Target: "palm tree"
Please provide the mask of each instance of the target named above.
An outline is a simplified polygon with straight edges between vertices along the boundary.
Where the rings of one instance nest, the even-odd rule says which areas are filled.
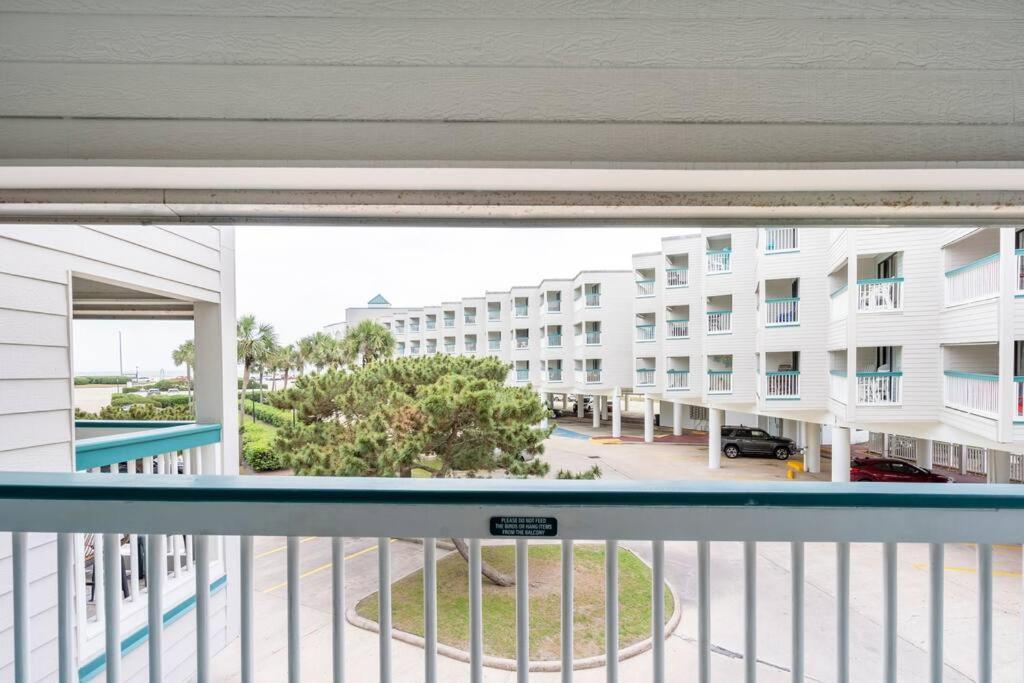
[[[272,374],[272,391],[276,391],[277,373],[281,371],[285,371],[285,389],[287,386],[287,373],[291,365],[293,349],[291,345],[275,347],[274,352],[268,360],[267,365]]]
[[[243,373],[240,412],[240,425],[244,420],[244,398],[248,389],[251,370],[255,365],[263,363],[277,345],[277,337],[272,325],[265,323],[258,323],[254,315],[248,313],[239,319],[237,325],[237,354],[238,360],[243,366]]]
[[[371,320],[363,320],[354,327],[349,329],[342,342],[342,356],[346,363],[353,364],[359,359],[363,365],[391,356],[395,346],[395,340],[390,331],[381,325]]]
[[[337,340],[333,337],[321,331],[312,334],[311,340],[312,346],[312,352],[309,358],[318,371],[322,371],[326,367],[336,367],[342,364],[343,360],[340,346]]]
[[[192,400],[192,378],[191,371],[195,361],[195,347],[194,340],[189,339],[172,351],[172,360],[176,366],[184,365],[186,370],[187,387],[190,405]]]
[[[316,348],[316,342],[315,335],[308,335],[298,340],[296,346],[296,350],[298,358],[298,362],[296,368],[299,375],[303,375],[306,365],[311,364]]]
[[[283,366],[284,374],[284,389],[288,388],[289,371],[295,369],[300,375],[305,363],[305,362],[297,346],[295,344],[284,347],[288,352],[288,362]]]

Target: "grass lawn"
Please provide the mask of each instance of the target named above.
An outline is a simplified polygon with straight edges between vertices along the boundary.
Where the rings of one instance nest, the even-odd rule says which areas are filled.
[[[532,544],[529,553],[530,603],[530,652],[532,660],[557,660],[560,656],[560,544]],[[574,656],[578,658],[602,654],[604,650],[604,606],[605,602],[604,563],[604,544],[576,545],[574,568]],[[466,651],[469,647],[468,588],[468,565],[457,552],[438,561],[437,574],[438,640]],[[619,648],[647,638],[650,632],[651,574],[649,567],[629,551],[619,548]],[[515,659],[515,587],[502,588],[491,584],[483,578],[484,651],[487,655]],[[397,629],[423,636],[423,602],[422,571],[417,571],[392,585],[393,624]],[[482,547],[483,559],[503,572],[514,573],[514,545]],[[378,616],[378,595],[374,593],[357,603],[356,613],[375,622]],[[671,593],[665,590],[666,621],[673,612]]]

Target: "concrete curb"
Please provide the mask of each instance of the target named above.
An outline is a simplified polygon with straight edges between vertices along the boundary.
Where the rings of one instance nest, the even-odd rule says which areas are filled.
[[[667,639],[677,628],[681,620],[682,613],[680,601],[671,583],[665,583],[673,599],[674,610],[664,628],[663,638]],[[647,638],[619,650],[617,660],[623,661],[649,651],[653,645],[653,638]],[[351,625],[379,634],[379,623],[359,616],[352,606],[346,611],[346,619]],[[437,646],[438,654],[466,663],[470,663],[470,656],[468,652],[439,642]],[[509,671],[516,671],[516,660],[484,655],[483,666]],[[561,672],[561,661],[548,660],[530,661],[529,672]],[[392,638],[399,641],[422,648],[426,646],[422,637],[398,629],[392,628]],[[597,668],[605,665],[606,657],[602,655],[573,660],[573,670]],[[633,554],[646,564],[641,556]],[[626,547],[629,552],[634,552]]]

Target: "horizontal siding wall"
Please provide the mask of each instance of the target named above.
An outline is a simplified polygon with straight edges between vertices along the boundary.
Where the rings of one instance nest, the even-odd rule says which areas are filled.
[[[216,4],[118,0],[3,0],[0,14],[0,158],[343,160],[777,162],[897,160],[1015,160],[1024,156],[1024,76],[1024,8],[1011,0],[922,0],[911,3],[786,0],[777,3],[717,2],[530,0],[526,3],[401,1],[237,0]]]

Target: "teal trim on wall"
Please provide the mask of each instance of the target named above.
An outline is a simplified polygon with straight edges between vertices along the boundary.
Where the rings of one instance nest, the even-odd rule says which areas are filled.
[[[856,375],[858,377],[902,377],[903,373],[900,371],[895,371],[893,372],[857,372]]]
[[[75,420],[75,428],[148,428],[152,429],[196,424],[194,422],[188,421],[171,421],[149,420],[144,421],[124,420]]]
[[[848,285],[844,285],[832,292],[830,296],[833,298],[848,290]]]
[[[773,371],[767,372],[766,370],[766,376],[799,376],[801,371]]]
[[[904,277],[893,277],[889,278],[877,278],[856,280],[858,285],[865,284],[882,284],[898,282],[900,283],[904,282]]]
[[[999,259],[999,253],[994,253],[958,267],[952,269],[945,272],[945,276],[949,277],[960,272],[966,271]]]
[[[780,302],[778,303],[787,302],[799,302],[800,298],[798,297],[786,297],[782,298],[766,298],[764,303],[771,303]]]
[[[985,374],[946,370],[948,371],[944,371],[944,375],[952,377],[956,377],[983,380],[983,381],[998,382],[998,375]]]
[[[172,427],[83,439],[75,441],[75,469],[81,471],[134,459],[156,455],[219,442],[221,438],[221,426],[217,424],[186,424]]]

